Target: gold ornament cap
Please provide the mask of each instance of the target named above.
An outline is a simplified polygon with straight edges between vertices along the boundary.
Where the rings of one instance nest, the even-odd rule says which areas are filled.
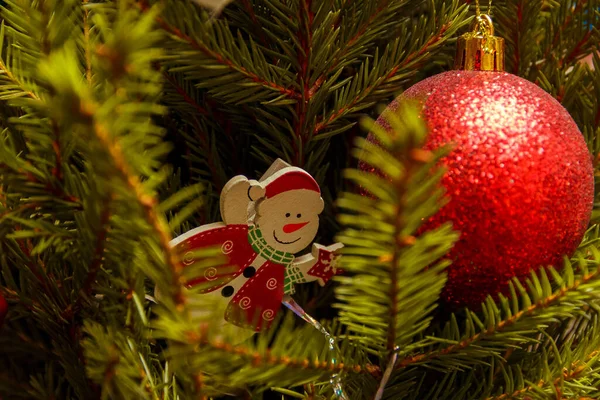
[[[462,70],[487,71],[504,71],[505,61],[504,42],[503,38],[494,36],[494,28],[490,15],[482,14],[476,17],[474,23],[472,31],[465,34],[458,38],[457,45],[457,52],[455,60],[455,69]]]

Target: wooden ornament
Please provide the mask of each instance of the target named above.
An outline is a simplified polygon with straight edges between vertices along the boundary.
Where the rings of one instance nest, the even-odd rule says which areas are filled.
[[[179,254],[185,265],[190,266],[198,262],[193,256],[198,250],[217,247],[226,258],[223,267],[208,267],[187,282],[201,296],[211,296],[211,311],[223,312],[224,323],[257,332],[269,327],[279,310],[283,297],[293,293],[295,284],[316,281],[323,285],[340,271],[336,266],[342,245],[338,243],[328,246],[313,244],[311,253],[296,258],[295,254],[306,248],[313,242],[319,228],[319,214],[323,211],[324,205],[319,186],[312,176],[302,169],[290,166],[278,159],[258,181],[249,179],[244,176],[236,176],[229,180],[221,192],[220,209],[223,222],[201,226],[174,239],[171,244]]]

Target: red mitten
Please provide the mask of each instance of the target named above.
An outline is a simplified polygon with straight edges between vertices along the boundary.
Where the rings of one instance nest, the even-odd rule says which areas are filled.
[[[341,255],[336,253],[344,246],[338,243],[333,245],[326,247],[317,244],[313,245],[318,249],[318,259],[315,265],[308,271],[308,275],[317,276],[323,283],[327,283],[334,275],[340,274],[344,271],[337,267]]]

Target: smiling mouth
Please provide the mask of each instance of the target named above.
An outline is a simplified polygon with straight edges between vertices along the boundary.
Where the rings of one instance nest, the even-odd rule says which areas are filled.
[[[279,240],[276,235],[274,229],[273,234],[273,236],[276,241],[281,244],[291,244],[296,242],[300,240],[302,238],[300,237],[293,241],[287,242]]]

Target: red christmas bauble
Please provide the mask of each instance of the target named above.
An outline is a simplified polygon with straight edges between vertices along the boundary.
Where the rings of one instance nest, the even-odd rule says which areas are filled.
[[[448,281],[441,297],[450,305],[477,308],[487,296],[507,291],[512,276],[522,278],[541,265],[561,266],[563,254],[572,254],[580,242],[590,219],[594,194],[592,158],[578,127],[565,109],[552,97],[533,83],[508,73],[483,71],[451,71],[427,79],[410,88],[389,106],[388,110],[395,110],[403,99],[417,100],[422,106],[422,115],[430,131],[424,148],[433,149],[452,143],[454,147],[450,154],[442,160],[448,170],[442,181],[451,201],[425,224],[424,229],[432,229],[449,220],[462,235],[448,256],[454,262],[448,269]],[[388,129],[384,112],[377,122]]]

